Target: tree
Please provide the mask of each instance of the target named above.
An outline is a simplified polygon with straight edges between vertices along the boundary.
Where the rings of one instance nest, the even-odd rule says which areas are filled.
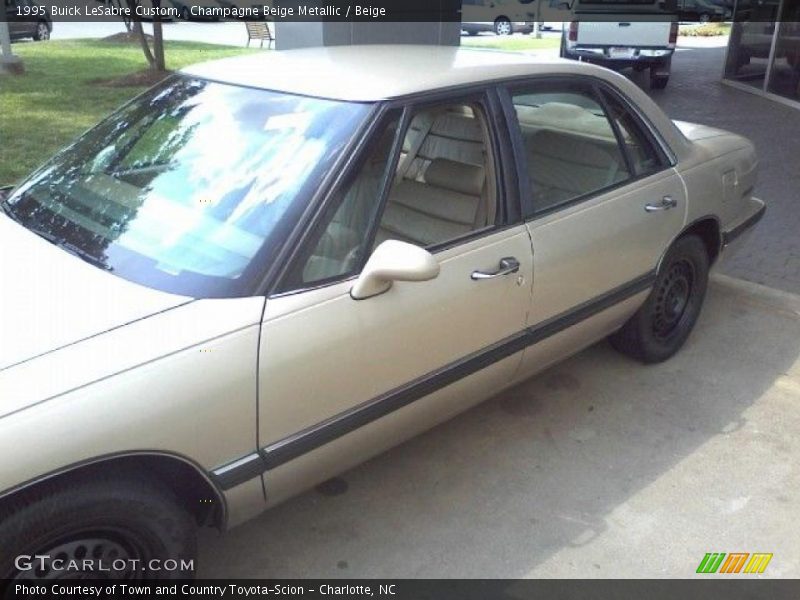
[[[163,34],[161,17],[157,14],[153,18],[153,44],[151,48],[143,29],[141,20],[138,18],[131,18],[131,26],[133,31],[140,41],[144,55],[151,69],[155,71],[162,72],[166,70],[163,40]],[[133,15],[135,15],[136,6],[140,0],[125,0]],[[160,6],[160,0],[152,0],[153,7],[156,9],[156,14]]]
[[[16,74],[20,74],[24,72],[24,68],[21,59],[12,53],[10,42],[10,35],[7,22],[3,20],[0,24],[0,74],[6,73]]]

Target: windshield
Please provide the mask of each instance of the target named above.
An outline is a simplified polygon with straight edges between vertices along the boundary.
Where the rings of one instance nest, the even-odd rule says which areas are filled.
[[[176,76],[157,86],[107,119],[45,165],[7,199],[2,207],[13,218],[32,231],[101,268],[132,281],[166,291],[196,297],[252,295],[259,279],[324,176],[370,110],[370,106],[247,88]]]

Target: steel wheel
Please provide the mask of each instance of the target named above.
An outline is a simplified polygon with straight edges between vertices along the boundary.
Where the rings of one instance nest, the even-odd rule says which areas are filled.
[[[687,309],[691,302],[695,278],[694,266],[687,260],[681,260],[672,264],[655,293],[655,300],[653,312],[653,335],[660,340],[665,340],[675,333],[687,313]]]
[[[677,240],[664,257],[651,292],[646,301],[624,326],[610,337],[611,344],[621,352],[647,363],[661,362],[673,356],[683,345],[692,331],[701,311],[708,283],[709,255],[704,242],[695,235],[687,235]]]
[[[141,578],[143,567],[135,568],[139,564],[146,565],[151,558],[132,532],[110,530],[77,532],[59,541],[54,540],[44,544],[41,550],[36,552],[36,556],[44,556],[50,558],[35,562],[31,569],[17,572],[14,579],[26,581],[72,579],[111,579],[132,580]],[[99,570],[88,573],[84,571],[70,569],[69,565],[79,565],[88,560],[95,561],[103,567]]]

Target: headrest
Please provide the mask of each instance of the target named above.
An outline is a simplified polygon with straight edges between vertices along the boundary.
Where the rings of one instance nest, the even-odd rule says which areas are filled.
[[[443,158],[436,158],[430,164],[424,174],[425,182],[429,185],[454,191],[473,196],[481,196],[485,180],[485,172],[483,167],[454,161]]]
[[[548,102],[530,111],[531,113],[536,115],[537,120],[547,121],[552,120],[566,121],[574,119],[579,119],[587,115],[587,111],[581,107],[573,104],[558,102]],[[526,112],[518,107],[518,112]]]

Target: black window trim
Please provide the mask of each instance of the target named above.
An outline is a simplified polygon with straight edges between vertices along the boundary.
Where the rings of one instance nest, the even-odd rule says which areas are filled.
[[[318,204],[310,218],[305,212],[294,234],[284,245],[284,250],[277,258],[282,267],[272,279],[272,284],[265,295],[269,298],[277,298],[317,290],[357,279],[369,257],[365,254],[359,264],[350,272],[289,290],[278,290],[297,260],[330,203],[336,201],[337,190],[348,181],[354,169],[358,168],[370,142],[384,121],[386,114],[399,107],[403,112],[390,156],[390,164],[394,165],[398,163],[405,135],[410,126],[413,114],[422,107],[453,102],[478,103],[484,109],[496,179],[498,218],[496,223],[426,248],[432,255],[524,223],[516,181],[515,153],[510,150],[510,133],[494,81],[481,84],[431,91],[382,102],[368,118],[369,124],[356,134],[360,138],[354,148],[349,149],[349,159],[333,167],[341,173],[328,185],[319,186],[321,191],[311,204]],[[390,191],[390,183],[384,175],[379,208],[375,212],[368,229],[370,237],[368,247],[372,244]],[[390,168],[387,173],[394,174]]]
[[[497,92],[501,102],[517,158],[516,162],[519,175],[517,185],[525,222],[531,222],[588,201],[592,199],[672,169],[677,163],[676,156],[663,139],[655,127],[628,96],[618,89],[600,78],[589,75],[547,74],[538,76],[520,77],[496,82]],[[513,90],[532,85],[551,82],[573,84],[577,82],[585,84],[600,104],[617,137],[616,125],[608,117],[606,104],[601,90],[614,96],[635,119],[663,160],[659,169],[628,178],[622,181],[571,199],[543,210],[537,210],[533,203],[533,196],[528,175],[528,166],[525,159],[522,136],[512,98]],[[620,150],[628,163],[627,151],[624,146]]]

